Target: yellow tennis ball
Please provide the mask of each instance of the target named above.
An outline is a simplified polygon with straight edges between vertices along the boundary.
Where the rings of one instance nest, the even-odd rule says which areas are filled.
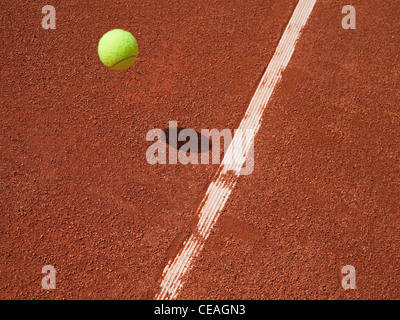
[[[100,40],[98,46],[98,53],[101,61],[105,65],[111,69],[116,70],[124,70],[133,65],[136,60],[138,53],[138,45],[136,40],[134,36],[129,32],[124,30],[118,29],[114,29],[104,34]]]

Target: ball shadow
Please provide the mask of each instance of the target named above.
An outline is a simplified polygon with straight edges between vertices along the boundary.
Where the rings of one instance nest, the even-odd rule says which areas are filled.
[[[207,153],[212,150],[212,141],[208,138],[200,133],[192,129],[189,129],[193,131],[197,134],[197,146],[198,154],[205,153]],[[171,139],[169,129],[171,128],[164,128],[163,131],[165,135],[165,142],[170,146],[177,150],[181,150],[179,149],[188,142],[189,142],[190,138],[191,137],[187,136],[185,141],[175,141]],[[178,138],[180,133],[183,129],[184,130],[189,128],[176,127],[177,132],[177,136]],[[208,150],[202,150],[202,145],[204,146],[208,146]]]

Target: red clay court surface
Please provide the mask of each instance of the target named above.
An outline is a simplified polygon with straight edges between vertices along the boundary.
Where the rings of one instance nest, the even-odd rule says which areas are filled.
[[[55,30],[44,30],[41,25],[43,3],[26,4],[21,1],[2,1],[2,23],[0,173],[0,299],[153,299],[159,290],[164,267],[174,258],[197,224],[196,211],[219,165],[148,165],[145,152],[152,143],[144,139],[151,128],[168,128],[168,121],[177,120],[179,127],[197,129],[237,128],[297,4],[298,0],[202,1],[98,1],[88,4],[73,0],[51,2],[56,9],[57,25]],[[177,299],[400,299],[400,87],[399,80],[400,2],[367,0],[317,0],[290,61],[264,113],[262,126],[255,139],[255,170],[250,176],[241,176],[209,238],[186,278]],[[97,42],[104,33],[115,28],[129,29],[139,42],[139,57],[135,66],[124,72],[111,71],[101,64],[97,54]],[[43,265],[53,265],[57,272],[57,290],[44,290],[41,285]],[[349,4],[357,9],[357,30],[343,30],[341,8]],[[356,270],[357,290],[343,290],[341,268],[352,264]]]

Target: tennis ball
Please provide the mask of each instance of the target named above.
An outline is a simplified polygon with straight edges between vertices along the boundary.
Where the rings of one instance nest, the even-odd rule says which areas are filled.
[[[114,29],[104,34],[100,40],[98,46],[98,53],[101,61],[105,65],[111,69],[116,70],[122,70],[126,69],[132,65],[136,60],[138,53],[138,46],[137,42],[135,38],[130,32],[119,29]]]

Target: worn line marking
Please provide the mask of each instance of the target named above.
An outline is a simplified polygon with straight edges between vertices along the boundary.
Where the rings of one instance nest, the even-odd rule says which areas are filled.
[[[255,137],[262,123],[262,116],[274,89],[281,79],[282,75],[292,56],[298,39],[312,11],[317,0],[300,0],[291,18],[267,68],[233,139],[224,157],[217,173],[210,185],[197,211],[199,218],[196,231],[191,236],[183,245],[176,257],[168,263],[163,272],[159,291],[154,298],[159,300],[176,298],[183,285],[184,277],[190,269],[194,260],[198,257],[208,237],[236,184],[241,170],[244,165]]]

